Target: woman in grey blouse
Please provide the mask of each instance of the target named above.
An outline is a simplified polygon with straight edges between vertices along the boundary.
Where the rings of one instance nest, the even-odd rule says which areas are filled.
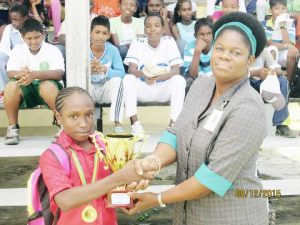
[[[129,214],[160,205],[175,203],[174,224],[179,225],[268,225],[267,200],[262,193],[262,185],[256,174],[256,163],[259,148],[267,132],[267,126],[263,103],[260,96],[250,85],[247,74],[248,69],[257,56],[261,53],[266,43],[265,34],[263,28],[255,18],[247,14],[238,12],[229,14],[218,20],[213,29],[214,45],[211,61],[211,65],[214,76],[198,78],[192,86],[186,98],[184,107],[174,126],[165,131],[160,140],[153,155],[135,162],[137,173],[142,174],[146,171],[157,171],[161,168],[177,161],[177,173],[176,186],[159,194],[152,193],[132,194],[138,201],[133,208],[125,210]]]

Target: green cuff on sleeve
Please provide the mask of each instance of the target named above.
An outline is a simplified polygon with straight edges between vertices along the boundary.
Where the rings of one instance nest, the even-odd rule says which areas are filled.
[[[197,180],[219,196],[223,197],[227,190],[231,187],[232,183],[223,177],[219,175],[211,170],[203,163],[197,171],[196,170],[195,176]]]
[[[166,130],[166,132],[165,130],[160,138],[159,143],[164,143],[170,145],[176,152],[177,148],[177,136],[174,134],[173,134]]]

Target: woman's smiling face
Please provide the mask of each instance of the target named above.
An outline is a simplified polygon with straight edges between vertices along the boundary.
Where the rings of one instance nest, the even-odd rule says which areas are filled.
[[[224,82],[231,82],[235,83],[245,77],[247,74],[248,69],[254,60],[254,56],[250,56],[250,44],[247,44],[245,38],[241,33],[232,29],[222,31],[215,41],[212,54],[211,61],[211,65],[213,73],[217,80]]]

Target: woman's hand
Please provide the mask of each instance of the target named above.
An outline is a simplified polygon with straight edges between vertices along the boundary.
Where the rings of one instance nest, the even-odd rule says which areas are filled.
[[[137,160],[131,160],[133,161],[129,161],[122,169],[117,171],[116,174],[123,184],[130,184],[134,182],[138,182],[144,179],[149,180],[153,179],[154,177],[154,172],[150,171],[142,171],[137,169],[135,164]],[[138,163],[137,167],[140,168],[139,164]],[[141,183],[140,185],[142,186]]]
[[[136,202],[133,207],[129,208],[121,208],[122,211],[128,215],[133,215],[147,209],[155,207],[159,205],[156,193],[149,192],[143,193],[135,193],[133,192],[128,195]]]

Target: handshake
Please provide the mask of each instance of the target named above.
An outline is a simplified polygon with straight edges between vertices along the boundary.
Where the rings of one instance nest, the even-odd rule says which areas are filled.
[[[129,162],[120,170],[116,172],[116,176],[118,173],[118,177],[122,178],[122,183],[127,184],[127,191],[134,191],[143,190],[148,187],[150,180],[154,179],[159,172],[161,168],[161,162],[159,158],[153,155],[152,155],[142,159],[136,159]],[[143,193],[131,192],[127,194],[133,199],[134,205],[129,208],[122,208],[122,211],[129,215],[132,215],[146,209],[158,206],[158,205],[163,206],[161,200],[161,196],[155,193],[147,192]]]

